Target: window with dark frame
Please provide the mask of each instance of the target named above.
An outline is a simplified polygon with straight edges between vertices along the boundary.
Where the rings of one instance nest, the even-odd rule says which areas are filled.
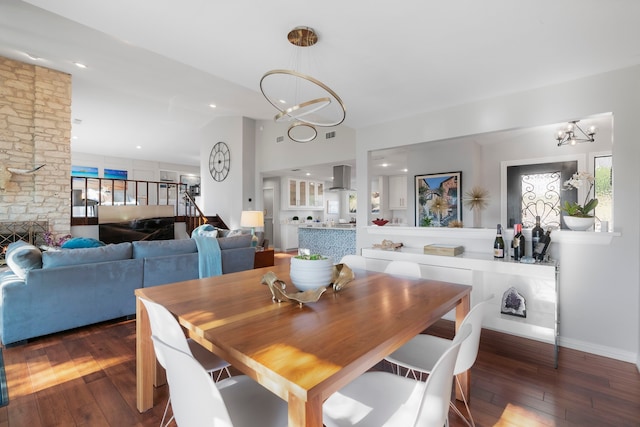
[[[540,216],[542,228],[561,228],[562,226],[560,206],[566,201],[573,202],[577,201],[576,191],[568,192],[562,191],[563,184],[577,171],[577,161],[568,161],[566,162],[558,162],[511,166],[507,167],[507,219],[509,228],[513,228],[514,224],[519,223],[523,224],[523,228],[533,228],[536,216]]]

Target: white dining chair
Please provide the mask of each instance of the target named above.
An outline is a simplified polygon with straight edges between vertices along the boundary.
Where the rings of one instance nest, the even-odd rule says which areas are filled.
[[[384,271],[384,272],[388,274],[400,276],[404,276],[416,278],[421,278],[421,273],[419,264],[415,262],[409,261],[399,260],[395,260],[389,262]]]
[[[413,375],[414,379],[421,379],[421,373],[430,374],[438,360],[451,344],[451,340],[426,334],[420,334],[409,341],[397,350],[385,358],[396,368],[398,374],[402,373],[399,367],[406,368],[406,376]],[[472,325],[472,334],[462,343],[457,359],[454,374],[458,375],[468,370],[474,365],[478,352],[485,306],[494,296],[493,294],[475,306],[466,316],[461,324],[461,329],[467,325]],[[475,425],[468,403],[459,381],[456,375],[456,382],[459,388],[469,418],[468,421],[451,401],[451,407],[470,427]],[[420,378],[415,374],[420,373]]]
[[[176,423],[180,427],[254,427],[258,426],[273,427],[283,427],[287,425],[288,414],[287,403],[247,376],[243,375],[226,378],[216,383],[196,360],[189,354],[169,345],[154,335],[152,339],[155,347],[166,363],[167,379],[172,400],[172,406]]]
[[[366,258],[360,255],[349,254],[342,257],[340,261],[341,264],[346,264],[349,268],[354,269],[359,269],[366,270]]]
[[[146,308],[151,328],[152,334],[165,342],[194,357],[209,374],[214,379],[219,380],[223,372],[226,372],[227,376],[231,376],[228,368],[230,364],[218,356],[203,347],[191,339],[187,339],[181,327],[173,315],[163,306],[143,298],[139,298]],[[165,420],[171,400],[171,396],[167,402],[161,423],[161,427],[167,426],[172,420],[171,417],[165,424]],[[166,363],[164,359],[154,346],[156,357],[161,366],[166,369]]]
[[[462,328],[448,348],[439,358],[426,382],[419,381],[385,372],[369,372],[365,373],[329,397],[323,405],[323,421],[326,427],[365,427],[369,426],[404,427],[408,426],[441,427],[448,424],[448,411],[453,381],[453,373],[461,343],[471,334],[471,325]]]

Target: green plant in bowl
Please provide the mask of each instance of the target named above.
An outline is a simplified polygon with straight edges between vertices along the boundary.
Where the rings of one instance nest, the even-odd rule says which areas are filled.
[[[295,256],[295,258],[305,260],[323,260],[328,258],[318,254],[312,254],[310,255],[299,255]]]

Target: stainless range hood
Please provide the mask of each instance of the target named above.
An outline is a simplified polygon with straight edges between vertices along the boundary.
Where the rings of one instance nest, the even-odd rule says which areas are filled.
[[[351,186],[351,165],[337,165],[333,167],[333,186],[329,188],[330,191],[349,190],[354,190]]]

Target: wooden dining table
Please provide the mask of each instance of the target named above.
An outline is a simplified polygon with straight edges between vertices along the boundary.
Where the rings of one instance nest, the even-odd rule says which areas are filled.
[[[288,402],[289,426],[322,426],[322,403],[332,394],[371,368],[410,339],[423,331],[452,309],[456,309],[456,329],[460,325],[470,306],[470,286],[426,279],[392,276],[384,273],[354,269],[355,279],[337,293],[330,286],[317,302],[305,304],[273,301],[269,288],[261,283],[262,276],[270,271],[286,283],[288,292],[295,292],[289,276],[289,264],[275,266],[153,287],[137,289],[137,408],[141,413],[153,407],[153,386],[162,382],[163,373],[156,364],[148,318],[141,297],[163,305],[176,317],[189,336],[283,399]],[[469,373],[460,375],[465,395],[469,392]]]

